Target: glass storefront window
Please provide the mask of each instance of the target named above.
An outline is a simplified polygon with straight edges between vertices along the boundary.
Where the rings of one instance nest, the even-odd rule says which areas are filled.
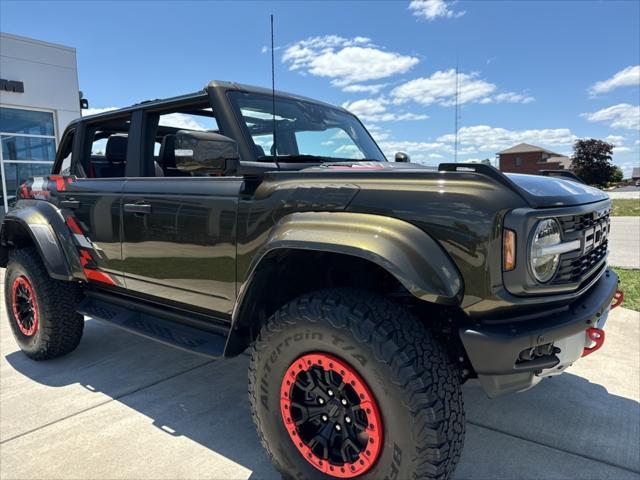
[[[50,161],[54,161],[55,157],[55,140],[52,138],[30,137],[22,136],[8,136],[2,135],[0,138],[2,145],[2,157],[4,161],[19,160]]]
[[[17,109],[14,108],[0,107],[0,132],[7,133],[15,133],[31,135],[55,136],[53,115],[51,112],[47,112]]]
[[[30,177],[50,174],[55,157],[56,143],[54,117],[52,112],[29,110],[5,107],[0,107],[0,160],[2,164],[0,170],[0,219],[3,215],[6,208],[14,204],[18,187]]]

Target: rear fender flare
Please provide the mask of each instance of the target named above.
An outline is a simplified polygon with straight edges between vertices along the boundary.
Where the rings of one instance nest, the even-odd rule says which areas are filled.
[[[10,246],[17,232],[16,229],[20,229],[28,233],[33,243],[36,247],[50,276],[59,280],[83,280],[84,278],[77,251],[72,238],[72,234],[68,227],[60,210],[55,206],[45,201],[24,199],[17,202],[15,206],[5,215],[0,231],[0,264],[6,266]]]

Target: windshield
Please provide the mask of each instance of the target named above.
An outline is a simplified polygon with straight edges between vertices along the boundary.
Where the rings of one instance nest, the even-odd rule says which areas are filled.
[[[277,149],[274,147],[273,134],[274,126],[272,96],[239,92],[229,92],[229,98],[241,123],[252,142],[258,160],[272,162],[276,154],[278,161],[304,162],[343,161],[355,160],[370,161],[386,161],[385,157],[357,118],[350,114],[335,108],[300,100],[276,98],[275,115]]]

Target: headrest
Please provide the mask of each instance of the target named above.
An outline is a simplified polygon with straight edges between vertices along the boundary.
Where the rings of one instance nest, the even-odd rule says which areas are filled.
[[[164,136],[160,146],[159,155],[159,162],[164,169],[169,168],[176,168],[175,152],[175,148],[176,134],[169,134]]]
[[[109,137],[106,146],[106,150],[105,157],[108,162],[113,163],[124,163],[126,160],[126,155],[128,139],[127,137],[119,136],[113,136]]]

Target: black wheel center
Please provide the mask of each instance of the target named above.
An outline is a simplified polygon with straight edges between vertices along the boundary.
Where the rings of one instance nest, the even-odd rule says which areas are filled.
[[[316,366],[299,373],[291,390],[291,416],[296,425],[301,439],[315,455],[333,465],[340,466],[356,462],[367,445],[368,436],[365,432],[369,423],[366,412],[360,407],[360,398],[352,386],[344,383],[341,375],[337,372]]]
[[[24,285],[21,284],[16,287],[15,294],[15,306],[18,314],[16,320],[27,330],[31,329],[34,323],[35,317],[35,312],[33,299],[31,293]]]

